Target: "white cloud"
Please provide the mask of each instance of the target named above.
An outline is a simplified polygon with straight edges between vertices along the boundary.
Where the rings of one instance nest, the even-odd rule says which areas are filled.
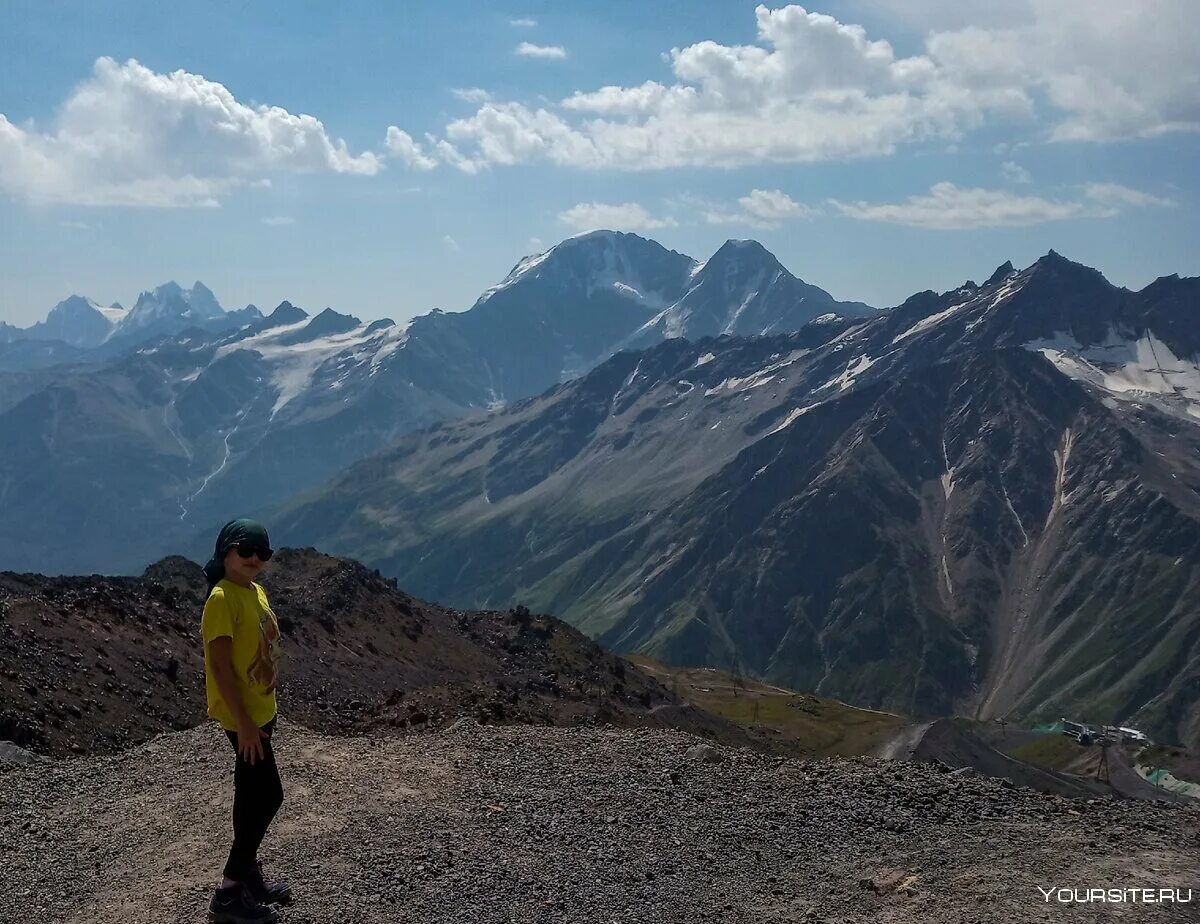
[[[1031,175],[1025,168],[1013,161],[1005,161],[1001,166],[1001,174],[1004,179],[1010,182],[1023,184],[1031,182]]]
[[[212,206],[238,186],[270,184],[264,175],[275,171],[374,174],[382,167],[374,153],[351,154],[343,141],[332,139],[317,118],[266,105],[249,106],[238,101],[223,85],[181,70],[161,75],[132,60],[121,64],[104,56],[96,61],[91,76],[72,91],[47,129],[16,125],[0,114],[0,190],[35,201],[71,203],[83,205]]]
[[[814,209],[793,200],[786,194],[779,190],[767,190],[753,189],[751,193],[738,199],[738,209],[733,211],[720,209],[703,209],[703,215],[706,222],[712,224],[743,224],[759,228],[770,229],[777,228],[782,221],[809,216],[815,213]]]
[[[527,42],[521,42],[516,48],[514,52],[517,56],[544,59],[563,59],[567,57],[567,51],[562,46],[542,46]]]
[[[658,169],[686,166],[733,167],[751,164],[812,162],[891,155],[899,146],[933,140],[950,146],[973,130],[992,122],[1015,122],[1045,140],[1098,140],[1200,130],[1200,57],[1190,47],[1195,15],[1189,0],[1019,0],[1003,16],[981,2],[957,5],[931,0],[923,5],[927,18],[954,9],[959,29],[929,28],[923,52],[902,57],[887,39],[800,6],[756,9],[757,42],[749,45],[726,45],[710,39],[668,52],[674,80],[570,92],[557,104],[536,106],[518,101],[488,101],[471,117],[450,122],[443,133],[453,146],[453,163],[470,170],[537,160],[591,169]]]
[[[295,223],[295,218],[288,216],[266,216],[261,219],[262,223],[269,226],[283,226],[290,225]]]
[[[997,94],[982,90],[968,94],[950,88],[928,56],[897,57],[889,42],[869,38],[861,27],[842,24],[831,17],[792,6],[780,10],[756,9],[760,45],[727,46],[709,40],[669,52],[676,83],[648,81],[633,87],[612,86],[566,96],[559,112],[515,102],[488,103],[471,118],[452,121],[445,130],[465,159],[503,165],[535,159],[592,168],[649,169],[682,166],[738,166],[751,163],[804,162],[889,154],[900,144],[926,138],[955,136],[984,110],[1024,113],[1027,101],[1007,91]]]
[[[450,90],[451,94],[462,101],[474,104],[481,104],[491,101],[492,97],[491,92],[481,88],[475,87],[470,88],[453,88]]]
[[[914,196],[900,203],[843,202],[829,199],[830,204],[847,217],[931,229],[954,230],[990,227],[1018,227],[1065,219],[1106,218],[1119,214],[1121,205],[1167,205],[1169,201],[1115,184],[1088,184],[1083,186],[1083,199],[1052,200],[1033,195],[1020,196],[1004,190],[959,187],[948,181],[933,186],[927,195]]]
[[[929,55],[962,87],[1004,89],[1042,100],[1052,122],[1048,137],[1058,141],[1104,141],[1200,130],[1200,57],[1195,52],[1196,5],[1190,0],[1027,0],[1009,25],[987,28],[971,27],[932,34],[927,43]]]
[[[1178,204],[1175,200],[1150,194],[1115,183],[1089,183],[1084,185],[1083,190],[1086,197],[1096,202],[1115,207],[1120,205],[1173,207]]]
[[[431,170],[438,166],[438,161],[425,153],[420,145],[407,133],[395,126],[389,126],[386,135],[386,145],[392,156],[411,168],[424,171]]]
[[[460,246],[452,236],[447,234],[442,237],[442,242],[449,251],[458,252],[461,250]]]
[[[523,28],[531,28],[537,26],[537,20],[530,18],[515,18],[509,20],[509,24],[514,27]]]
[[[600,229],[608,229],[629,231],[650,230],[677,226],[677,222],[673,217],[654,218],[638,203],[609,204],[593,203],[580,203],[559,214],[560,221],[580,231]]]
[[[770,191],[755,189],[748,195],[737,200],[745,212],[765,221],[778,221],[791,218],[802,217],[810,213],[810,209],[794,200],[778,189]]]

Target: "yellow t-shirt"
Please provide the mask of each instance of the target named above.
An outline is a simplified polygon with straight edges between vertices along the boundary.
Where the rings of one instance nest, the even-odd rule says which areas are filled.
[[[232,663],[241,699],[252,721],[260,727],[275,717],[277,709],[275,691],[280,653],[280,633],[277,619],[270,607],[265,590],[255,582],[248,589],[223,578],[211,591],[205,605],[202,620],[208,713],[226,729],[237,730],[231,711],[222,698],[211,668],[209,642],[224,635],[232,638]]]

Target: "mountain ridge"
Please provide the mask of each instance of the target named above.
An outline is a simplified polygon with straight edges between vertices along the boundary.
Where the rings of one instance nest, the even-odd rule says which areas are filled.
[[[668,302],[684,291],[696,261],[635,235],[598,232],[569,239],[534,258],[527,258],[464,313],[433,311],[402,324],[365,323],[330,309],[313,317],[285,300],[265,319],[256,308],[244,316],[226,312],[219,330],[210,329],[202,316],[216,300],[206,288],[186,290],[173,283],[142,295],[134,309],[150,328],[163,317],[178,329],[132,344],[110,341],[112,356],[70,352],[68,365],[0,374],[0,429],[15,446],[0,450],[0,507],[16,522],[36,503],[38,543],[55,551],[50,560],[25,550],[33,537],[7,536],[0,526],[0,563],[46,570],[135,571],[164,550],[183,547],[231,508],[278,501],[311,488],[408,431],[533,396],[600,363]],[[117,516],[138,524],[139,547],[112,547],[101,525]],[[37,358],[51,363],[65,348],[48,347]],[[746,296],[730,293],[730,311]],[[44,458],[50,446],[60,458]],[[99,496],[90,485],[108,486]]]
[[[769,680],[877,707],[936,715],[967,707],[984,716],[1008,714],[1057,718],[1060,710],[1102,710],[1103,720],[1146,724],[1187,742],[1200,734],[1191,687],[1200,665],[1200,413],[1185,364],[1154,374],[1118,330],[1197,317],[1191,287],[1181,281],[1130,293],[1053,253],[1022,271],[1007,269],[987,285],[919,295],[879,317],[810,324],[794,335],[667,342],[640,353],[620,354],[580,379],[481,419],[451,423],[409,437],[343,476],[321,495],[271,513],[285,533],[354,554],[437,598],[491,605],[517,599],[562,616],[612,647],[679,663],[736,664]],[[899,648],[884,661],[876,637],[923,641],[929,650]],[[1088,627],[1092,620],[1125,642],[1116,650]],[[1098,659],[1091,680],[1078,682],[1079,657]],[[1136,335],[1162,353],[1158,326]],[[838,542],[831,538],[845,518],[857,525]],[[854,615],[869,592],[871,618]],[[1166,623],[1144,600],[1165,606]],[[1121,541],[1103,539],[1118,522]]]

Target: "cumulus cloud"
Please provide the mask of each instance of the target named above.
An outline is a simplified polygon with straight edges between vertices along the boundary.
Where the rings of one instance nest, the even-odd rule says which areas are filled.
[[[949,144],[989,122],[1017,123],[1044,140],[1094,141],[1200,130],[1200,58],[1190,49],[1190,0],[1108,0],[1023,0],[1001,17],[979,2],[962,5],[954,23],[974,17],[974,25],[929,30],[921,53],[900,56],[888,39],[801,6],[756,9],[757,41],[746,46],[706,40],[667,53],[674,79],[576,90],[555,104],[487,100],[472,117],[450,121],[443,133],[453,150],[447,161],[466,170],[538,160],[584,168],[649,169],[813,162],[889,155],[902,146],[931,140]]]
[[[567,51],[562,46],[542,46],[527,42],[521,42],[516,48],[514,52],[517,56],[544,59],[563,59],[567,57]]]
[[[770,229],[777,228],[783,221],[813,215],[815,210],[792,199],[780,190],[767,190],[753,189],[751,193],[738,199],[738,210],[704,209],[703,215],[706,222],[712,224],[743,224],[759,228]]]
[[[243,104],[219,83],[182,70],[160,75],[131,59],[122,64],[105,56],[96,61],[91,76],[75,88],[47,128],[15,125],[0,113],[0,189],[34,201],[94,205],[177,206],[214,206],[233,189],[241,186],[270,184],[265,175],[276,171],[375,174],[382,166],[374,153],[351,154],[343,140],[331,138],[318,118],[272,106]]]
[[[431,170],[438,166],[438,160],[426,154],[420,145],[407,133],[395,126],[389,126],[386,135],[386,146],[393,157],[411,168],[424,171]]]
[[[1170,201],[1116,184],[1085,184],[1082,197],[1053,200],[1034,195],[1020,196],[1004,190],[959,187],[948,181],[933,186],[927,195],[913,196],[900,203],[843,202],[829,199],[831,205],[847,217],[931,229],[954,230],[991,227],[1018,227],[1068,219],[1113,217],[1121,212],[1120,206],[1169,205]]]
[[[1010,182],[1023,184],[1031,182],[1031,175],[1025,168],[1013,161],[1006,161],[1001,166],[1001,173],[1003,178]]]
[[[1103,4],[1084,0],[1025,0],[1024,14],[1008,25],[989,28],[970,27],[931,35],[926,45],[929,56],[963,88],[987,87],[1045,99],[1051,140],[1096,142],[1200,131],[1200,59],[1193,46],[1197,12],[1191,0],[1107,0]]]
[[[672,217],[655,218],[638,203],[608,204],[593,203],[580,203],[559,214],[560,221],[580,231],[607,229],[630,231],[651,230],[677,226],[677,221]]]

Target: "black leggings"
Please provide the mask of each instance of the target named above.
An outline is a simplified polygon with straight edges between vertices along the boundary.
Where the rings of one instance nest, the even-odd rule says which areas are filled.
[[[261,728],[267,736],[262,742],[263,758],[256,758],[253,766],[237,753],[237,734],[233,731],[225,730],[235,749],[235,793],[233,809],[234,840],[224,870],[224,877],[243,883],[254,876],[256,869],[257,851],[272,820],[283,801],[283,792],[271,741],[275,724],[274,718]]]

